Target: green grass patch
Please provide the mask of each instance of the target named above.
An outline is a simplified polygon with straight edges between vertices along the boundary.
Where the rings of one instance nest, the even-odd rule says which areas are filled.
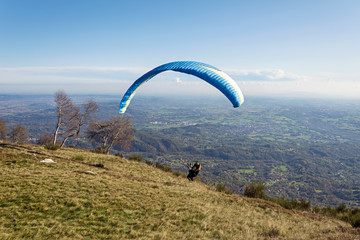
[[[86,158],[82,155],[76,155],[71,158],[78,161],[82,161]]]
[[[133,154],[129,156],[128,159],[134,161],[141,162],[143,158],[141,155]]]
[[[254,170],[252,169],[238,169],[238,173],[243,174],[250,174],[254,172]]]
[[[224,184],[218,184],[216,185],[216,189],[218,192],[222,192],[226,194],[233,194],[233,191],[229,189],[228,190]]]
[[[43,148],[50,150],[54,150],[52,151],[58,150],[60,146],[55,144],[47,144],[43,146],[45,147]]]
[[[271,173],[276,173],[280,174],[288,171],[287,167],[283,165],[281,165],[276,167],[272,169],[271,168]]]

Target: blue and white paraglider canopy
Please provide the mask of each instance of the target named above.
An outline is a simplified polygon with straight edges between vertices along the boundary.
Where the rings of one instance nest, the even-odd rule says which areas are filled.
[[[196,76],[202,79],[210,84],[222,92],[230,101],[234,107],[238,107],[244,102],[244,98],[242,93],[239,87],[235,81],[228,75],[224,72],[219,69],[207,64],[199,62],[189,61],[178,61],[165,64],[155,68],[152,70],[146,73],[134,82],[126,92],[123,97],[120,104],[119,113],[124,114],[127,108],[137,89],[145,82],[149,80],[155,76],[160,73],[168,70],[180,72]]]

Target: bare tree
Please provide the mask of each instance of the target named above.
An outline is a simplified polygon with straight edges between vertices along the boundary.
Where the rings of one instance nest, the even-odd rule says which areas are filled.
[[[4,119],[0,119],[0,140],[5,140],[6,142],[7,138],[7,132],[8,130],[6,126],[6,121]]]
[[[43,145],[51,144],[53,140],[53,136],[48,132],[46,132],[42,134],[39,139],[38,144]]]
[[[65,125],[73,125],[76,120],[79,110],[79,108],[75,106],[72,102],[72,100],[68,97],[64,91],[60,90],[55,93],[55,99],[57,111],[57,123],[55,131],[53,137],[53,144],[56,144],[58,134],[60,133],[60,129]]]
[[[133,127],[131,122],[128,118],[120,116],[114,116],[102,122],[98,120],[90,122],[87,131],[87,136],[93,141],[101,143],[103,149],[108,153],[113,146],[117,145],[121,147],[122,149],[126,150],[130,149],[132,143],[133,137]]]
[[[17,125],[12,127],[10,134],[10,138],[12,142],[17,143],[27,143],[29,140],[25,129],[21,124],[17,124]]]
[[[61,135],[65,136],[60,146],[60,148],[62,148],[67,140],[76,136],[80,133],[82,127],[89,119],[93,113],[97,112],[98,108],[97,104],[94,100],[90,100],[82,104],[82,109],[81,113],[79,107],[74,107],[74,116],[71,121],[67,122],[65,126],[65,130]]]

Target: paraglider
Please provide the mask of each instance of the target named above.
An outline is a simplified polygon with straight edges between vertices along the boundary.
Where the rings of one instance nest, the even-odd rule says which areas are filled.
[[[189,181],[193,181],[193,178],[197,176],[201,169],[201,164],[198,162],[196,162],[193,166],[190,164],[187,165],[187,166],[189,170],[189,174],[188,172],[187,178]]]
[[[242,93],[239,87],[235,81],[229,76],[224,72],[217,68],[207,64],[199,62],[189,61],[180,61],[176,62],[173,62],[162,65],[146,73],[135,81],[126,92],[123,97],[120,103],[119,113],[124,114],[128,106],[136,91],[141,85],[160,73],[169,70],[189,74],[200,78],[207,82],[219,90],[228,98],[235,108],[240,106],[244,102],[244,98]]]

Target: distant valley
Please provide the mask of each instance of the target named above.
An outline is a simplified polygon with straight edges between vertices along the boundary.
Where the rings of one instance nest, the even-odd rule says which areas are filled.
[[[184,164],[189,162],[200,161],[203,167],[200,176],[201,180],[210,184],[222,184],[236,192],[241,193],[245,184],[254,181],[262,181],[267,185],[267,196],[281,198],[304,198],[310,200],[315,205],[338,205],[342,203],[351,206],[360,206],[360,144],[360,104],[348,101],[323,100],[247,98],[243,106],[235,110],[224,98],[194,98],[148,97],[136,96],[126,113],[132,121],[136,130],[131,153],[119,151],[126,155],[135,153],[143,156],[145,160],[162,163],[180,171],[186,171]],[[53,131],[56,119],[53,100],[53,96],[26,96],[0,95],[0,117],[6,120],[9,126],[19,122],[26,127],[28,134],[34,143],[42,133]],[[70,96],[77,102],[93,97],[99,104],[98,118],[104,119],[117,114],[120,96]],[[68,144],[76,147],[95,148],[83,135]]]

